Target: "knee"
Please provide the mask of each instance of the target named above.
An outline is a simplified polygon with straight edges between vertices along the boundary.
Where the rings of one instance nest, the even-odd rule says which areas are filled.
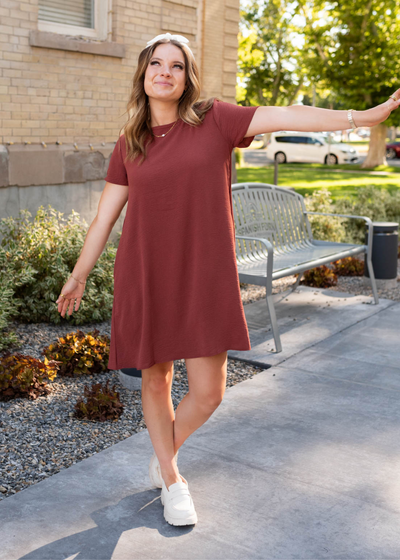
[[[173,370],[169,367],[160,366],[156,368],[149,368],[149,370],[142,370],[142,391],[144,387],[145,390],[153,393],[157,393],[161,394],[169,391],[172,379],[173,374]]]
[[[223,398],[223,393],[219,392],[210,392],[212,393],[207,393],[200,395],[196,396],[196,401],[197,405],[207,413],[211,413],[217,409],[221,403]]]

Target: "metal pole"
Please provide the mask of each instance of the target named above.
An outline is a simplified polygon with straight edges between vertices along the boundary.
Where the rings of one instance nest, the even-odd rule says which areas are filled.
[[[328,159],[331,153],[331,146],[332,136],[332,132],[328,132],[328,149],[327,162],[328,160]]]
[[[275,158],[274,167],[274,185],[278,186],[278,162]]]

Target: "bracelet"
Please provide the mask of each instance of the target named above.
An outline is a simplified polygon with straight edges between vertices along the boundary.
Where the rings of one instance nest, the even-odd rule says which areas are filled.
[[[86,284],[86,280],[85,282],[83,282],[73,277],[72,273],[70,276],[77,281],[82,284]]]
[[[353,119],[352,114],[353,109],[349,109],[347,114],[348,120],[352,129],[358,128],[357,127]]]

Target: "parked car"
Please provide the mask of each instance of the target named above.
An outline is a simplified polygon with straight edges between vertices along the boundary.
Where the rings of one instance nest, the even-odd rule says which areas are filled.
[[[359,155],[356,149],[344,143],[336,141],[325,136],[321,133],[301,132],[285,132],[273,132],[270,140],[267,145],[266,153],[268,158],[277,160],[278,163],[293,162],[313,162],[331,164],[354,162],[359,159]]]
[[[363,129],[359,128],[358,130],[357,128],[357,135],[362,138],[366,138],[370,137],[370,130],[368,129]]]
[[[386,144],[386,158],[388,159],[392,159],[399,158],[400,156],[400,142],[392,142]]]

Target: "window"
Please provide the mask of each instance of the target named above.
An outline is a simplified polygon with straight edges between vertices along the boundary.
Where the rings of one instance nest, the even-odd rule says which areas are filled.
[[[100,40],[106,40],[108,29],[108,0],[39,0],[38,23],[38,29],[41,31],[47,31],[62,34],[83,36]]]
[[[39,5],[39,19],[43,21],[49,21],[64,24],[90,28],[94,28],[94,4],[93,0],[81,0],[80,2],[74,3],[62,0],[40,0]]]
[[[298,136],[297,138],[296,136],[295,142],[301,144],[307,144],[309,138],[307,137],[302,136]]]
[[[318,139],[310,137],[307,138],[308,142],[306,143],[319,146],[324,145]]]
[[[308,139],[306,138],[308,137],[298,136],[282,136],[278,137],[275,137],[276,142],[291,143],[302,144],[306,144]]]

